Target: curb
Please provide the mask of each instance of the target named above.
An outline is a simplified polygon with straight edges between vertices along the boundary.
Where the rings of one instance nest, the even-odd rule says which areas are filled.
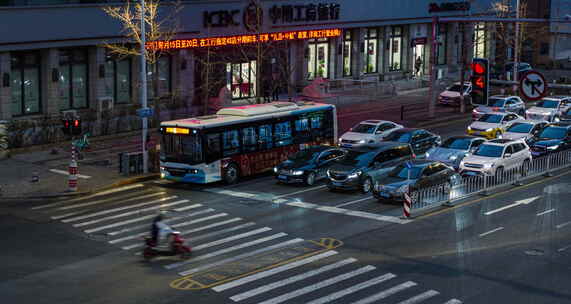
[[[104,186],[98,188],[85,191],[77,192],[63,192],[47,194],[40,195],[34,196],[10,197],[6,197],[0,196],[0,201],[7,200],[23,200],[28,199],[32,200],[39,199],[46,199],[66,197],[71,197],[80,196],[107,190],[118,187],[152,180],[160,178],[160,174],[158,173],[147,174],[147,175],[128,178],[121,180],[110,185]]]

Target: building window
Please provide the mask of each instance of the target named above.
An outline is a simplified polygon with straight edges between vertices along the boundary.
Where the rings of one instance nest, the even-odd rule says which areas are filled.
[[[377,29],[367,29],[365,34],[364,41],[364,64],[363,71],[365,74],[370,73],[377,73],[378,41]]]
[[[398,71],[402,69],[402,27],[398,26],[395,26],[391,28],[389,43],[389,71]]]
[[[473,54],[474,52],[474,57],[481,58],[486,58],[486,36],[485,23],[477,23],[475,24],[474,33],[474,37],[473,41],[474,45]]]
[[[59,95],[60,99],[59,110],[88,108],[88,66],[87,49],[79,49],[66,49],[60,50],[59,54],[60,72],[59,77],[60,91]]]
[[[351,65],[352,59],[351,61],[353,43],[352,38],[352,34],[351,30],[347,30],[344,32],[343,43],[343,76],[352,76]]]
[[[105,85],[105,95],[113,98],[114,103],[123,104],[131,102],[131,94],[132,90],[131,83],[131,61],[129,58],[121,60],[118,60],[108,57],[105,66],[105,77],[104,81]]]
[[[147,95],[149,100],[155,97],[155,90],[154,86],[155,84],[153,74],[155,70],[155,65],[158,65],[158,93],[159,97],[168,93],[171,91],[172,82],[171,81],[171,57],[168,55],[164,55],[158,59],[156,63],[147,65]]]
[[[256,96],[256,60],[251,60],[247,62],[235,63],[227,63],[226,66],[227,78],[226,82],[228,90],[231,92],[232,99],[240,99],[254,97]]]
[[[307,79],[309,80],[313,79],[317,77],[328,78],[329,56],[329,44],[327,38],[322,38],[318,39],[310,39],[308,47],[308,72]]]
[[[436,50],[437,62],[438,65],[445,65],[447,61],[447,34],[446,25],[444,24],[438,24],[438,35],[437,39],[438,43],[438,46]]]
[[[12,115],[14,116],[32,114],[36,114],[41,112],[40,79],[40,54],[35,52],[25,53],[14,52],[11,57],[11,77],[12,81],[11,86],[12,108]]]

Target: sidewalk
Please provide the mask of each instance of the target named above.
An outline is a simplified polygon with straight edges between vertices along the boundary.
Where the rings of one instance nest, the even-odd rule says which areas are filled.
[[[79,176],[77,193],[66,192],[68,188],[68,178],[67,174],[70,157],[71,144],[67,143],[58,145],[57,154],[52,154],[51,148],[38,146],[12,151],[12,157],[0,161],[0,182],[1,194],[0,199],[35,199],[82,194],[120,185],[158,178],[158,174],[152,174],[127,177],[119,174],[119,168],[118,153],[123,152],[141,151],[141,136],[140,130],[128,133],[111,136],[91,139],[91,148],[84,152],[84,158],[78,161]],[[340,134],[360,121],[367,119],[379,119],[390,120],[411,127],[423,127],[433,124],[441,124],[470,118],[470,113],[459,114],[457,108],[436,106],[436,118],[428,120],[426,102],[427,88],[422,88],[398,92],[397,96],[388,96],[377,98],[371,98],[372,94],[368,96],[343,94],[346,98],[343,103],[337,105],[338,111],[339,130]],[[159,142],[158,133],[153,133],[152,137],[155,142]],[[400,120],[401,108],[404,104],[404,120]],[[36,183],[31,181],[36,174],[39,179]],[[363,93],[363,88],[358,90]]]

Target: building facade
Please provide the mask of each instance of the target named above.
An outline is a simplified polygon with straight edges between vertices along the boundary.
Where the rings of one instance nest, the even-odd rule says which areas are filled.
[[[147,67],[148,97],[157,110],[156,121],[187,115],[190,108],[226,99],[238,105],[248,99],[269,95],[277,89],[282,93],[293,93],[317,77],[329,79],[378,79],[382,81],[418,77],[428,77],[430,58],[434,46],[436,75],[443,77],[457,73],[463,49],[467,49],[466,56],[492,57],[495,47],[489,40],[486,26],[467,24],[464,28],[473,41],[465,41],[460,34],[460,24],[443,22],[435,27],[436,35],[432,37],[432,21],[434,16],[463,16],[484,14],[494,0],[463,1],[373,0],[316,0],[294,1],[272,0],[262,1],[217,0],[213,1],[182,1],[183,7],[177,15],[178,33],[170,42],[152,42],[147,46],[162,50],[156,67]],[[134,111],[139,107],[139,58],[120,58],[111,55],[102,44],[122,41],[121,24],[101,11],[104,6],[122,5],[121,1],[73,0],[0,0],[0,17],[3,21],[0,38],[0,74],[2,78],[0,89],[0,120],[18,121],[26,130],[55,125],[62,113],[75,110],[93,134],[105,134],[135,129],[140,125]],[[25,143],[40,143],[50,137],[25,130]],[[165,15],[172,9],[172,1],[164,0],[161,7]]]

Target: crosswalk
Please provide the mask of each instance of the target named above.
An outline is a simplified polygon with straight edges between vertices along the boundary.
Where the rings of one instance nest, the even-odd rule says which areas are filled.
[[[69,225],[85,234],[103,236],[104,241],[113,246],[137,255],[144,246],[142,238],[148,234],[151,220],[161,209],[172,211],[165,221],[173,228],[180,231],[182,236],[190,240],[193,250],[192,258],[184,260],[172,259],[164,260],[156,264],[180,279],[191,279],[207,274],[215,269],[239,265],[247,265],[264,255],[272,255],[308,241],[287,233],[273,230],[271,225],[264,226],[240,217],[234,217],[226,212],[220,212],[205,203],[155,187],[143,184],[134,184],[90,195],[33,207],[34,212],[43,212],[53,220]],[[384,271],[377,265],[369,265],[343,253],[342,247],[314,252],[241,274],[204,287],[236,303],[260,303],[264,304],[293,303],[323,304],[328,303],[353,303],[360,304],[384,302],[404,304],[429,303],[462,304],[461,300],[447,298],[439,291],[424,287],[419,283],[397,273]]]

